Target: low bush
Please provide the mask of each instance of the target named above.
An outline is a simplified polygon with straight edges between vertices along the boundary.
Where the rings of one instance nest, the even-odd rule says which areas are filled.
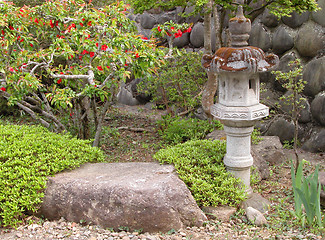
[[[105,160],[104,154],[99,149],[90,146],[91,141],[79,140],[68,135],[58,134],[53,133],[40,126],[14,125],[0,125],[0,221],[0,225],[9,226],[7,225],[15,226],[22,220],[25,212],[35,212],[41,202],[44,195],[43,191],[46,186],[47,177],[67,169],[73,169],[86,162],[97,162]]]
[[[189,188],[198,205],[203,206],[209,206],[226,205],[235,206],[241,203],[245,199],[246,195],[244,191],[241,187],[241,180],[234,178],[227,172],[222,160],[222,159],[226,152],[226,144],[224,141],[198,140],[190,141],[163,149],[157,152],[153,157],[161,163],[166,163],[174,165],[180,177]]]
[[[159,128],[158,132],[164,141],[168,144],[182,143],[189,140],[197,140],[202,139],[209,133],[216,129],[221,129],[222,125],[219,121],[215,120],[210,123],[209,121],[190,118],[188,119],[183,119],[179,117],[172,117],[169,115],[167,115],[157,122]]]

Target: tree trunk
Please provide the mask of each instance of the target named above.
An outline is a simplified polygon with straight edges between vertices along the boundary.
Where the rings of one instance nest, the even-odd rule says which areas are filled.
[[[94,141],[92,146],[94,147],[98,147],[100,142],[100,138],[102,129],[103,122],[107,111],[109,107],[111,104],[111,102],[107,100],[105,103],[103,108],[101,112],[101,115],[97,117],[98,123],[96,130]]]

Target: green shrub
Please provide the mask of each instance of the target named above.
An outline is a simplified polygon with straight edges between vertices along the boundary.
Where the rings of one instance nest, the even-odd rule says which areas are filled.
[[[73,169],[86,162],[96,162],[105,160],[104,154],[98,148],[94,148],[89,145],[92,141],[79,140],[68,135],[61,135],[50,132],[41,126],[13,125],[0,125],[0,221],[0,225],[8,226],[9,225],[16,226],[21,220],[26,212],[35,212],[44,195],[43,191],[46,186],[47,177],[61,171],[68,169]]]
[[[246,195],[241,187],[241,180],[234,178],[227,172],[222,160],[222,159],[226,152],[226,143],[223,141],[199,140],[195,140],[169,147],[158,151],[154,156],[159,162],[164,163],[173,164],[178,172],[179,176],[189,188],[198,204],[198,205],[203,206],[230,205],[238,205],[244,200]]]
[[[197,140],[202,139],[209,133],[216,129],[221,129],[222,127],[221,123],[215,120],[210,123],[206,120],[193,119],[191,118],[187,119],[183,119],[179,117],[172,117],[169,115],[165,115],[162,119],[157,121],[157,122],[159,128],[158,133],[166,143],[170,144],[181,143],[190,140]]]
[[[149,79],[143,79],[139,85],[139,92],[144,92],[151,95],[156,103],[164,105],[165,108],[174,113],[172,109],[181,109],[185,112],[191,112],[199,106],[201,105],[201,95],[204,84],[207,79],[206,73],[201,64],[202,55],[194,52],[186,52],[185,50],[181,50],[178,55],[176,55],[166,60],[166,64],[164,65],[158,70],[159,74]]]

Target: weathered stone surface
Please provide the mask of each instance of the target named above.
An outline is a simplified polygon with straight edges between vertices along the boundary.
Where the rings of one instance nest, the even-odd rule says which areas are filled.
[[[148,232],[165,232],[171,229],[179,229],[191,225],[201,226],[207,219],[203,212],[199,209],[190,192],[174,171],[174,167],[170,165],[161,165],[157,163],[99,163],[95,164],[86,164],[75,170],[68,172],[61,173],[49,179],[40,213],[49,219],[56,219],[63,217],[69,221],[78,222],[81,220],[105,227],[113,228],[117,230],[119,226],[128,227],[132,230],[137,229],[142,229]]]
[[[265,10],[262,16],[262,22],[265,26],[273,28],[274,27],[278,26],[279,22],[278,18],[275,15],[271,14],[269,10]]]
[[[199,23],[201,22],[197,23],[193,26],[190,36],[190,42],[194,47],[199,48],[204,46],[204,28],[203,23]]]
[[[304,69],[303,76],[303,80],[307,82],[305,86],[304,93],[305,94],[309,96],[314,97],[320,92],[325,90],[325,56],[318,59],[311,60],[305,67]]]
[[[325,187],[325,173],[324,171],[320,171],[319,174],[319,182],[321,185],[321,191],[320,198],[320,202],[323,207],[325,207],[325,191],[323,190]]]
[[[190,33],[183,33],[182,36],[174,39],[174,46],[180,48],[181,48],[189,44],[189,39]]]
[[[224,130],[214,130],[213,132],[209,133],[206,137],[206,139],[217,140],[226,140],[226,134]]]
[[[266,133],[266,135],[271,136],[277,136],[279,137],[281,142],[288,141],[290,142],[293,139],[294,135],[294,124],[289,122],[283,118],[281,117],[280,117],[273,122]]]
[[[241,208],[246,209],[249,207],[251,207],[257,210],[262,213],[264,213],[268,211],[270,209],[271,203],[270,201],[262,197],[260,194],[256,193],[252,193],[246,201],[242,202],[241,207]]]
[[[324,129],[319,129],[313,133],[311,137],[304,143],[302,147],[305,151],[317,153],[315,152],[325,152],[325,129],[323,128]]]
[[[157,22],[155,18],[150,14],[146,12],[141,15],[141,21],[140,19],[141,25],[144,29],[152,29]]]
[[[123,81],[120,88],[120,90],[117,95],[117,101],[120,103],[125,104],[131,106],[139,105],[140,103],[133,95],[131,88],[133,86],[129,85],[126,85]]]
[[[288,26],[292,28],[296,28],[299,27],[305,22],[309,19],[310,12],[305,12],[301,14],[296,13],[298,12],[293,12],[290,17],[282,17],[282,21]]]
[[[164,13],[163,13],[157,17],[157,22],[160,24],[162,24],[168,21],[173,20],[174,22],[175,16],[175,12],[166,12]]]
[[[249,44],[249,45],[261,48],[262,50],[266,52],[270,50],[272,47],[272,43],[270,34],[268,33],[261,23],[257,22],[256,22],[252,25],[252,29],[250,33]]]
[[[257,166],[261,174],[262,179],[266,179],[269,175],[269,171],[268,166],[270,165],[272,166],[283,163],[286,159],[286,157],[284,153],[282,145],[278,136],[263,136],[261,141],[256,145],[252,145],[252,154],[254,158],[254,165]]]
[[[203,207],[203,211],[209,219],[215,220],[216,219],[223,222],[229,222],[232,215],[236,213],[237,209],[233,207],[227,206],[222,206],[214,207],[208,206],[210,207]]]
[[[323,126],[325,126],[325,91],[319,93],[314,99],[311,104],[311,112],[314,118],[315,119]]]
[[[302,56],[309,57],[313,57],[317,55],[317,53],[325,48],[325,30],[318,25],[310,21],[302,26],[299,30],[296,38],[295,45],[298,51]]]
[[[284,27],[280,26],[275,32],[273,36],[272,42],[272,46],[273,50],[276,54],[281,54],[290,49],[294,46],[294,41],[292,37],[289,34]]]
[[[255,209],[251,207],[248,207],[246,210],[246,214],[247,218],[251,223],[256,225],[257,226],[262,226],[267,224],[267,221],[262,213]]]
[[[321,8],[321,10],[314,12],[312,12],[312,19],[317,23],[324,27],[325,27],[325,0],[320,0],[317,2],[319,7]]]

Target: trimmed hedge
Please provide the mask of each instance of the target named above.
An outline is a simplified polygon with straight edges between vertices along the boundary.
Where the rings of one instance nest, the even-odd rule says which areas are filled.
[[[231,176],[229,172],[227,172],[222,160],[226,152],[226,142],[217,140],[213,141],[209,140],[193,140],[163,149],[157,152],[153,157],[161,163],[166,163],[174,165],[180,177],[189,188],[198,205],[203,206],[211,206],[224,205],[237,206],[246,198],[246,194],[240,180]]]
[[[44,195],[43,191],[46,187],[47,177],[67,169],[73,169],[87,162],[98,162],[105,161],[105,156],[101,150],[90,146],[91,141],[79,140],[67,134],[55,134],[40,126],[14,125],[0,125],[0,221],[0,225],[9,226],[7,225],[15,226],[22,220],[26,212],[35,212],[41,202]]]

